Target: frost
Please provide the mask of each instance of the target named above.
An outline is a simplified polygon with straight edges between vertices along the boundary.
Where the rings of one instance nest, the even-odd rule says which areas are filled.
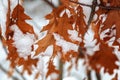
[[[13,25],[12,27],[11,25],[11,30],[15,31],[14,32],[13,40],[16,42],[13,43],[17,49],[17,51],[21,57],[25,57],[31,54],[32,48],[31,46],[33,45],[35,39],[34,35],[29,33],[25,34],[22,33],[19,28],[15,25]]]

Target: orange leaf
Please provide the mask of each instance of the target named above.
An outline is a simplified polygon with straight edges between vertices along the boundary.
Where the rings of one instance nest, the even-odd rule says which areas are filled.
[[[101,42],[100,46],[100,50],[95,52],[94,55],[89,57],[89,63],[91,67],[97,71],[98,74],[102,66],[103,67],[105,68],[105,72],[110,72],[108,73],[112,74],[114,69],[118,69],[118,67],[115,63],[117,60],[118,62],[118,59],[114,53],[113,52],[113,48],[110,47],[106,44]]]
[[[55,40],[53,35],[49,34],[47,35],[42,39],[40,40],[35,44],[38,44],[38,49],[37,47],[36,54],[34,55],[38,55],[40,52],[44,52],[48,46],[49,46],[55,43]]]
[[[25,22],[25,20],[31,20],[31,18],[27,15],[24,13],[24,9],[19,3],[14,9],[12,13],[12,15],[13,23],[17,24],[20,29],[23,33],[29,32],[30,33],[34,33],[34,31],[32,27],[32,26]]]
[[[50,60],[48,66],[48,70],[46,76],[47,77],[53,73],[59,74],[59,71],[55,69],[55,66],[53,65],[53,61]]]

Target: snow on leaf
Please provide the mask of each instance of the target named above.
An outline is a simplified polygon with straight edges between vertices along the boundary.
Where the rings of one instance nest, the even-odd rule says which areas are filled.
[[[56,20],[56,18],[55,20],[53,15],[53,20],[50,21],[50,24],[49,24],[42,29],[42,31],[48,30],[48,33],[55,33],[59,34],[66,40],[70,41],[69,37],[68,30],[72,30],[72,23],[70,23],[70,21],[67,15],[67,13],[64,13],[64,15]]]
[[[105,14],[102,18],[101,20],[105,22],[100,23],[104,26],[102,27],[100,32],[102,32],[107,29],[110,29],[108,33],[105,33],[108,34],[109,32],[109,35],[112,31],[113,33],[113,30],[116,30],[116,34],[112,36],[109,38],[108,39],[108,40],[114,36],[116,37],[116,39],[114,43],[116,43],[116,45],[120,45],[119,44],[117,41],[118,38],[120,38],[120,34],[119,36],[120,32],[120,26],[119,28],[120,22],[120,15],[119,10],[107,10],[99,8],[96,12],[96,13],[98,16],[99,18],[101,14]],[[109,0],[111,1],[107,1],[107,5],[109,2],[110,5],[108,6],[114,6],[115,7],[120,6],[120,4],[118,0]],[[97,19],[98,22],[100,19]],[[105,20],[102,19],[106,18],[105,19]],[[115,28],[112,27],[115,26]],[[107,35],[106,39],[108,37]],[[105,0],[100,0],[103,1]]]
[[[71,43],[77,44],[79,44],[79,41],[76,43],[77,39],[76,41],[71,39],[70,37],[70,33],[69,35],[68,30],[73,30],[77,30],[79,34],[76,34],[76,38],[77,36],[79,37],[80,32],[81,34],[85,34],[86,29],[87,29],[85,25],[84,16],[82,9],[82,7],[78,6],[78,10],[77,14],[75,9],[74,11],[74,7],[70,7],[65,4],[62,5],[56,9],[53,9],[52,13],[49,14],[45,17],[49,20],[50,20],[48,25],[44,26],[42,30],[41,29],[42,33],[44,31],[48,31],[46,37],[45,37],[41,40],[37,42],[38,46],[39,46],[38,49],[37,49],[35,54],[39,54],[41,52],[45,51],[45,50],[47,47],[48,46],[53,44],[54,45],[56,41],[54,41],[53,37],[52,40],[53,41],[55,42],[50,43],[52,42],[48,41],[49,40],[50,40],[51,37],[49,36],[51,36],[55,33],[60,35],[63,39]],[[73,24],[76,23],[75,25],[75,29],[74,29]],[[44,46],[42,48],[44,49],[39,49],[42,47],[40,46]],[[67,12],[69,11],[69,16]],[[62,13],[62,16],[59,15]],[[65,0],[63,0],[64,3]],[[42,43],[45,42],[47,43]],[[68,0],[67,2],[69,2]],[[71,5],[73,5],[72,3]],[[46,39],[47,41],[45,41]],[[41,50],[43,51],[40,51]]]
[[[15,25],[12,25],[11,28],[12,31],[14,31],[13,39],[14,41],[13,45],[17,48],[17,52],[18,52],[20,57],[28,57],[26,56],[30,55],[31,51],[32,51],[32,47],[30,47],[34,44],[35,38],[34,34],[30,34],[30,33],[23,34],[21,30]]]
[[[8,37],[13,35],[13,31],[10,30],[10,26],[14,25],[15,23],[23,33],[28,33],[26,32],[33,34],[34,34],[34,31],[32,26],[25,22],[25,20],[31,20],[31,18],[24,13],[24,9],[19,3],[14,9],[12,13],[13,14],[10,14],[11,10],[8,9],[7,17],[6,26],[6,35],[7,39]]]
[[[80,34],[84,36],[85,32],[86,34],[87,28],[84,18],[85,18],[85,15],[83,14],[83,10],[81,6],[78,6],[76,10],[77,12],[75,16],[75,23],[76,21],[75,27],[75,31],[76,29],[79,33],[80,36]]]
[[[47,77],[53,73],[59,74],[59,70],[57,70],[53,63],[54,62],[50,60],[48,64],[48,70],[46,76]]]
[[[98,14],[98,19],[93,23],[92,28],[94,32],[95,33],[94,38],[97,39],[97,43],[100,43],[99,50],[95,52],[96,53],[92,56],[89,56],[89,62],[90,66],[94,69],[99,73],[100,70],[103,66],[105,70],[105,72],[108,72],[109,74],[113,74],[114,69],[118,69],[118,64],[117,66],[116,61],[118,61],[118,57],[117,56],[114,52],[114,47],[112,46],[116,45],[118,46],[120,45],[119,42],[116,41],[120,38],[120,27],[119,29],[120,21],[119,23],[120,19],[119,12],[118,10],[107,10],[99,8],[96,12],[97,16]],[[108,4],[107,3],[111,4],[108,6],[113,6],[115,7],[119,5],[120,4],[116,2],[119,2],[116,0],[112,0],[107,2],[108,1],[106,0],[106,2],[104,5]],[[114,38],[112,37],[115,37],[115,40],[111,41],[114,43],[110,46],[109,47],[110,39]],[[95,26],[94,24],[95,22]],[[105,35],[102,35],[103,34]]]
[[[32,59],[31,56],[27,56],[29,57],[27,59],[21,58],[19,60],[18,65],[22,66],[23,64],[23,73],[26,69],[28,73],[31,74],[32,74],[32,66],[33,64],[36,68],[38,60],[39,59]]]
[[[20,29],[23,33],[29,32],[30,33],[34,33],[33,27],[29,24],[24,21],[27,20],[31,20],[31,18],[27,15],[24,13],[24,9],[19,3],[14,9],[12,13],[12,17],[13,23],[17,24]]]
[[[114,52],[113,54],[113,48],[102,42],[101,42],[100,46],[100,50],[95,52],[95,54],[94,55],[89,57],[89,62],[90,66],[94,69],[99,73],[100,70],[103,66],[105,68],[105,72],[107,72],[111,74],[112,74],[114,69],[118,69],[118,65],[114,64],[116,63],[117,60],[118,62],[118,59],[115,54]]]
[[[11,12],[11,7],[10,0],[8,0],[8,7],[6,23],[6,31],[5,36],[6,34],[5,40],[4,38],[5,45],[8,51],[8,54],[7,59],[10,60],[11,64],[10,62],[10,66],[14,69],[17,65],[19,66],[23,66],[23,73],[26,70],[30,75],[32,72],[32,66],[36,66],[36,65],[38,61],[38,59],[32,59],[30,56],[30,55],[25,58],[19,55],[19,52],[20,54],[22,50],[20,49],[21,48],[16,45],[20,44],[18,45],[23,45],[24,47],[22,48],[26,48],[25,47],[21,41],[21,43],[18,43],[21,38],[24,35],[24,37],[25,39],[27,35],[27,40],[28,38],[28,34],[35,36],[35,34],[32,26],[25,22],[25,20],[31,20],[31,18],[27,15],[24,13],[24,8],[21,6],[23,5],[17,4],[13,10],[13,12]],[[25,52],[24,50],[24,52],[28,54],[31,54],[32,49],[31,40],[34,40],[36,38],[32,39],[29,39],[31,41],[28,41],[29,43],[25,42],[24,44],[27,45],[29,46],[27,46],[30,50],[29,52]],[[19,33],[19,31],[22,35],[22,36]],[[17,51],[20,50],[21,50],[21,51]],[[30,43],[30,45],[28,44]],[[18,29],[18,32],[17,31]],[[30,38],[30,35],[29,37]]]
[[[58,55],[56,54],[60,54],[60,58],[63,62],[70,61],[73,57],[77,59],[78,61],[78,46],[81,41],[80,38],[81,40],[80,34],[84,34],[87,30],[86,25],[84,19],[85,16],[84,16],[83,12],[82,7],[81,7],[76,4],[72,3],[68,0],[61,0],[63,4],[57,8],[53,9],[53,11],[45,17],[48,21],[49,19],[49,23],[45,26],[43,28],[40,32],[47,31],[47,33],[45,37],[41,39],[36,42],[36,45],[38,45],[38,47],[35,52],[35,55],[39,55],[40,53],[45,51],[46,50],[48,46],[53,45],[53,52],[49,62],[48,72],[47,75],[48,76],[52,73],[57,72],[54,68],[56,67],[52,64],[51,59],[53,59]],[[76,33],[74,37],[69,37],[72,36],[69,31],[76,31]],[[56,35],[59,35],[59,39],[58,36],[56,39]],[[76,38],[77,36],[77,39],[73,39],[71,38]],[[82,35],[82,38],[83,40],[83,36],[85,35]],[[75,28],[74,26],[75,24]],[[50,68],[51,68],[52,68],[51,70]],[[49,72],[49,68],[50,70]]]

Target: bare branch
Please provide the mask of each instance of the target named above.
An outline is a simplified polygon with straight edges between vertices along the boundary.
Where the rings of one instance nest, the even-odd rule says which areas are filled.
[[[59,76],[59,80],[63,80],[63,63],[60,59],[59,61],[59,70],[60,72]]]
[[[96,3],[97,5],[97,0],[93,0],[91,8],[91,12],[90,15],[87,26],[88,26],[88,28],[91,23],[93,19],[95,13],[96,5],[97,7]]]
[[[77,4],[88,7],[92,7],[92,5],[82,3],[73,1],[70,0],[70,2]]]

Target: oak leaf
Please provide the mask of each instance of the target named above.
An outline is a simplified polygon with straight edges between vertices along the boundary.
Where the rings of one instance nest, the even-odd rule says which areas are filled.
[[[19,56],[19,53],[17,52],[17,48],[15,47],[13,43],[14,43],[14,38],[13,40],[14,33],[15,32],[11,29],[12,25],[17,25],[18,27],[21,31],[22,32],[25,34],[28,33],[34,34],[35,35],[34,31],[32,26],[25,22],[27,21],[24,20],[31,20],[31,18],[27,15],[24,13],[24,8],[19,4],[17,4],[15,8],[14,8],[12,13],[11,11],[10,4],[10,0],[8,3],[8,9],[6,23],[6,29],[4,43],[5,41],[5,46],[6,46],[8,50],[8,54],[7,59],[10,60],[11,64],[10,62],[10,66],[14,69],[17,65],[19,66],[23,66],[23,73],[26,69],[28,73],[31,74],[32,72],[31,68],[34,64],[35,67],[38,61],[38,59],[34,59],[30,58],[30,54],[27,59],[27,60]]]
[[[107,72],[111,74],[113,74],[113,70],[116,69],[118,69],[118,65],[116,65],[116,61],[118,61],[118,59],[115,54],[114,52],[113,54],[113,48],[104,43],[101,42],[100,46],[100,50],[95,52],[94,55],[89,57],[89,63],[91,67],[95,70],[96,70],[97,73],[99,73],[101,68],[104,67],[106,73]]]
[[[53,73],[59,74],[59,69],[58,71],[54,65],[53,66],[53,61],[50,60],[48,64],[48,70],[46,76],[47,77]]]

